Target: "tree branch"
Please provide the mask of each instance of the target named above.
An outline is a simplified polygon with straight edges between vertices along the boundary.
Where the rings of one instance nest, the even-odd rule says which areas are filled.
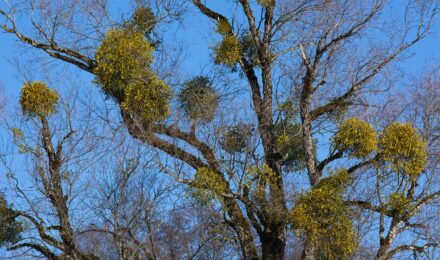
[[[396,254],[403,251],[415,251],[421,253],[423,253],[427,248],[432,247],[440,247],[440,245],[437,243],[428,243],[422,246],[412,245],[405,245],[399,246],[388,252],[386,256],[386,259],[390,259],[391,258]]]
[[[50,251],[48,248],[41,245],[30,243],[21,243],[8,247],[7,249],[8,251],[12,251],[27,247],[35,250],[39,252],[43,255],[48,259],[51,260],[55,260],[59,259],[59,257]]]

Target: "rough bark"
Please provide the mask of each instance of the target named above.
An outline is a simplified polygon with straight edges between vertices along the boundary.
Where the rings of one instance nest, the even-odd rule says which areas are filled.
[[[381,237],[380,240],[380,246],[378,251],[376,255],[376,259],[381,260],[383,260],[387,259],[387,255],[395,239],[398,234],[398,229],[401,223],[402,222],[396,219],[393,219],[390,225],[388,233],[386,237]]]
[[[51,137],[51,133],[47,119],[43,116],[41,116],[41,120],[42,126],[41,131],[42,143],[47,155],[49,167],[48,171],[48,175],[46,178],[49,182],[45,191],[52,205],[56,211],[57,219],[58,217],[59,226],[58,230],[62,241],[62,248],[64,253],[74,259],[94,259],[94,257],[85,255],[80,252],[75,245],[74,238],[74,233],[71,225],[67,203],[68,196],[63,191],[61,179],[62,151],[62,141],[56,149],[52,143]],[[69,133],[63,140],[67,139],[71,134]]]

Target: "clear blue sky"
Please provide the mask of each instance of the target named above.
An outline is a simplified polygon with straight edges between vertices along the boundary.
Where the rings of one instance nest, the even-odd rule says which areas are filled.
[[[211,44],[206,42],[209,38],[208,27],[213,24],[204,17],[200,15],[192,15],[189,19],[185,21],[185,32],[189,29],[193,29],[194,34],[189,35],[180,33],[177,29],[173,36],[182,40],[185,42],[185,47],[189,47],[189,55],[183,67],[190,75],[192,71],[199,71],[200,67],[204,65],[210,52],[209,48]],[[3,84],[5,91],[4,91],[8,99],[17,97],[19,89],[23,82],[23,78],[20,77],[15,67],[8,60],[19,57],[22,61],[26,59],[26,55],[23,55],[23,48],[18,42],[14,36],[6,33],[0,33],[0,84]],[[410,52],[414,54],[410,59],[404,61],[401,65],[405,72],[414,73],[420,72],[424,66],[432,61],[440,61],[440,22],[437,22],[434,26],[430,35],[422,41],[412,48]],[[219,9],[227,13],[233,10],[226,10],[219,4],[212,4],[213,7],[218,10]]]

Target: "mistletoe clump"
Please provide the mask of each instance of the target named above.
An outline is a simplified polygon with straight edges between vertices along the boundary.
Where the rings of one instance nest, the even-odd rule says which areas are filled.
[[[388,209],[392,214],[392,215],[397,217],[401,219],[408,219],[414,212],[415,207],[413,202],[410,198],[406,197],[404,193],[398,192],[391,194],[388,199]]]
[[[133,29],[139,32],[141,32],[145,35],[149,35],[157,24],[157,19],[152,9],[148,7],[141,7],[137,9],[136,9],[133,15],[132,21],[129,24],[132,28]]]
[[[217,93],[213,87],[212,88],[211,82],[207,77],[199,76],[186,82],[178,96],[179,102],[181,108],[189,118],[195,121],[200,121],[209,122],[214,118],[216,110],[218,106],[219,102],[219,97]]]
[[[95,57],[97,65],[93,72],[97,75],[96,81],[108,95],[114,98],[126,109],[142,119],[146,121],[152,121],[164,119],[169,115],[169,101],[171,97],[171,90],[167,84],[151,71],[150,66],[153,61],[153,53],[154,49],[141,32],[119,29],[108,31],[106,37],[96,52]]]
[[[197,169],[194,179],[190,186],[192,189],[192,195],[201,201],[206,202],[216,197],[220,197],[225,192],[227,188],[227,184],[222,178],[219,174],[211,169],[204,167]]]
[[[233,33],[232,28],[228,21],[220,19],[217,24],[216,32],[222,35],[223,37],[222,41],[215,48],[215,58],[214,60],[216,64],[223,64],[229,66],[234,66],[240,59],[243,52],[242,47],[239,40]]]
[[[265,164],[261,166],[250,167],[248,171],[248,174],[255,179],[256,179],[265,183],[275,183],[278,178],[279,180],[279,176],[277,176],[267,164]]]
[[[304,169],[306,166],[305,153],[303,145],[303,138],[301,125],[297,121],[298,112],[291,101],[282,102],[278,107],[281,119],[276,122],[274,126],[275,142],[275,149],[280,156],[283,167],[288,171],[298,171]],[[316,142],[314,139],[314,149],[316,153]]]
[[[393,123],[383,131],[382,135],[379,142],[381,157],[385,162],[391,163],[392,169],[398,172],[407,174],[411,177],[415,177],[422,172],[425,166],[427,158],[427,147],[426,143],[413,126],[408,123]]]
[[[245,124],[241,124],[228,128],[224,133],[220,144],[224,150],[231,154],[241,152],[247,147],[248,147],[251,134],[251,129],[249,125]]]
[[[145,122],[151,122],[166,119],[170,113],[169,100],[171,96],[171,92],[166,83],[154,75],[151,75],[151,78],[142,82],[128,86],[125,92],[125,97],[122,103],[122,107],[139,117]]]
[[[337,148],[341,151],[347,152],[350,155],[359,158],[365,157],[377,149],[377,140],[376,133],[372,127],[368,123],[357,118],[352,118],[343,122],[339,128],[339,130],[334,139],[334,142]]]
[[[258,66],[259,64],[258,50],[255,44],[255,42],[251,34],[247,33],[240,37],[240,45],[242,48],[242,52],[244,56],[252,65]]]
[[[0,194],[0,246],[3,246],[4,244],[17,242],[20,238],[20,233],[24,230],[21,222],[17,221],[17,215],[11,207],[7,203],[6,199],[5,199],[3,194]]]
[[[35,116],[44,117],[54,113],[56,110],[56,106],[58,102],[58,95],[56,91],[49,88],[45,83],[38,81],[34,82],[29,82],[24,85],[21,90],[20,99],[20,103],[23,114],[30,117]]]
[[[284,120],[275,125],[274,131],[276,138],[275,146],[277,151],[282,158],[283,165],[289,170],[298,170],[302,169],[306,167],[305,158],[305,154],[303,146],[303,140],[301,128],[301,125],[297,123],[290,123]]]
[[[321,180],[319,184],[307,193],[300,196],[295,207],[291,213],[293,228],[302,238],[315,246],[318,259],[343,259],[353,254],[357,247],[358,241],[355,233],[354,226],[350,218],[349,209],[344,202],[343,195],[346,186],[349,182],[349,177],[347,171],[343,170],[339,170],[332,176]]]
[[[232,35],[225,35],[221,43],[215,48],[215,63],[218,64],[223,64],[228,66],[232,66],[239,61],[242,54],[242,48],[241,48],[239,39],[236,36]]]
[[[107,32],[106,38],[102,42],[96,52],[95,57],[97,65],[93,72],[97,75],[97,82],[102,88],[104,92],[120,101],[124,99],[126,88],[131,85],[137,84],[147,75],[151,74],[149,67],[153,61],[153,53],[154,49],[141,33],[128,31],[120,29],[115,29]]]

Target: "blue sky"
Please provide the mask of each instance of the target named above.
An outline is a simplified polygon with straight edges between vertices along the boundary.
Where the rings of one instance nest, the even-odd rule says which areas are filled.
[[[186,33],[180,33],[178,28],[173,32],[172,36],[183,41],[185,47],[189,47],[188,55],[183,67],[186,73],[190,74],[195,71],[199,71],[209,58],[211,44],[210,41],[209,27],[212,26],[212,22],[207,20],[207,18],[198,14],[191,14],[190,18],[185,21],[185,32],[191,29],[194,33],[190,35]],[[17,97],[19,89],[23,82],[23,78],[19,74],[16,69],[9,60],[18,58],[25,62],[27,55],[23,55],[23,45],[18,42],[16,38],[12,35],[4,33],[0,33],[0,84],[4,86],[4,91],[8,99]],[[421,72],[424,66],[434,61],[440,61],[440,22],[436,22],[433,26],[431,33],[424,39],[411,49],[409,53],[414,55],[400,64],[404,71],[410,74]],[[232,10],[225,10],[224,6],[215,3],[211,6],[217,10],[221,10],[226,14],[234,11]],[[119,6],[118,10],[124,8]]]

